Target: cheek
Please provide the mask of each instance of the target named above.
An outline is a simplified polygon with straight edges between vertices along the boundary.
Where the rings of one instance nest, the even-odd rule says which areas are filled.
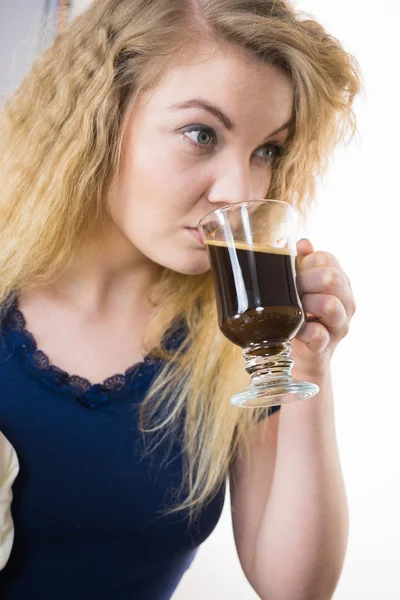
[[[125,233],[127,229],[135,229],[135,225],[140,225],[140,229],[147,228],[150,223],[153,228],[158,228],[167,214],[175,215],[179,197],[179,181],[168,176],[174,171],[173,165],[166,159],[161,160],[156,156],[142,150],[130,160],[127,155],[121,167],[119,180],[115,187],[109,203],[109,211],[112,218]]]
[[[141,159],[123,170],[118,183],[114,188],[109,200],[108,209],[110,218],[129,241],[145,257],[152,262],[181,273],[191,275],[206,273],[210,268],[206,253],[186,231],[185,227],[194,226],[198,215],[194,208],[199,198],[198,179],[186,169],[178,169],[171,163],[161,162],[158,170]]]
[[[190,219],[187,212],[181,206],[172,210],[170,205],[138,200],[131,196],[124,195],[119,188],[118,196],[109,202],[109,216],[129,242],[146,260],[183,274],[192,275],[197,275],[207,272],[210,268],[206,252],[185,229]]]
[[[182,154],[178,152],[174,142],[165,142],[162,138],[155,143],[136,143],[137,151],[127,152],[121,165],[121,182],[120,189],[116,196],[121,200],[117,204],[124,205],[127,210],[137,212],[159,222],[160,218],[165,218],[165,227],[172,220],[185,219],[185,211],[190,211],[204,192],[205,181],[195,164],[190,165]]]
[[[251,175],[251,195],[254,200],[260,200],[266,198],[271,184],[272,176],[272,169],[265,165],[266,166],[256,166],[252,168]]]

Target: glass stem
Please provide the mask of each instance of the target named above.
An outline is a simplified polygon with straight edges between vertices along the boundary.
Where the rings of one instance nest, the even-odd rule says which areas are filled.
[[[283,380],[291,379],[291,372],[293,365],[293,359],[290,357],[292,346],[290,342],[286,342],[278,344],[274,343],[263,342],[252,344],[243,349],[243,355],[246,360],[245,370],[250,374],[252,383],[256,384],[262,381]]]

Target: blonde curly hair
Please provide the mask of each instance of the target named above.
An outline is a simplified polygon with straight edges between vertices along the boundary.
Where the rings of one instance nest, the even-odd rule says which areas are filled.
[[[281,67],[291,76],[295,94],[293,121],[284,156],[274,172],[269,195],[295,204],[304,213],[313,199],[315,176],[322,172],[335,145],[356,130],[352,102],[360,87],[359,69],[353,57],[313,19],[300,15],[285,0],[106,0],[96,0],[57,37],[51,47],[37,59],[24,81],[6,102],[0,119],[0,303],[6,308],[7,300],[26,289],[43,286],[57,279],[106,215],[106,200],[112,174],[118,171],[124,125],[140,91],[155,86],[173,57],[198,40],[210,38],[242,48],[256,59]],[[171,512],[187,509],[193,518],[223,485],[237,450],[247,447],[256,412],[232,409],[228,398],[249,383],[240,348],[227,341],[218,329],[211,275],[187,276],[164,268],[153,292],[163,299],[149,324],[142,345],[153,354],[167,360],[148,391],[141,408],[140,423],[143,431],[158,434],[150,448],[163,439],[173,439],[184,421],[182,440],[186,462],[182,485],[186,500],[170,507]],[[183,319],[189,332],[180,348],[171,354],[162,346],[164,332]]]

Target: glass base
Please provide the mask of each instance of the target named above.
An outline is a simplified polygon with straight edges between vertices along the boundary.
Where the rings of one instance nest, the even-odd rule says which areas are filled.
[[[313,397],[319,392],[319,387],[312,383],[298,381],[290,377],[283,379],[268,379],[265,381],[252,382],[248,387],[232,397],[230,401],[233,406],[246,408],[269,407],[285,404]]]

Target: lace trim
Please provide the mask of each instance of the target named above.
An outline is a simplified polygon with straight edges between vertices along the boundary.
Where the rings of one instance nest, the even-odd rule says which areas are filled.
[[[137,377],[143,376],[146,371],[151,371],[159,360],[149,356],[130,367],[123,373],[119,373],[109,377],[99,384],[92,384],[88,379],[75,375],[70,375],[65,371],[51,364],[47,355],[37,348],[35,337],[26,329],[26,322],[23,314],[18,308],[17,300],[11,307],[7,321],[9,331],[13,342],[35,374],[50,388],[61,391],[70,391],[75,395],[78,402],[87,408],[99,408],[111,400],[114,394],[133,389],[138,383]]]

